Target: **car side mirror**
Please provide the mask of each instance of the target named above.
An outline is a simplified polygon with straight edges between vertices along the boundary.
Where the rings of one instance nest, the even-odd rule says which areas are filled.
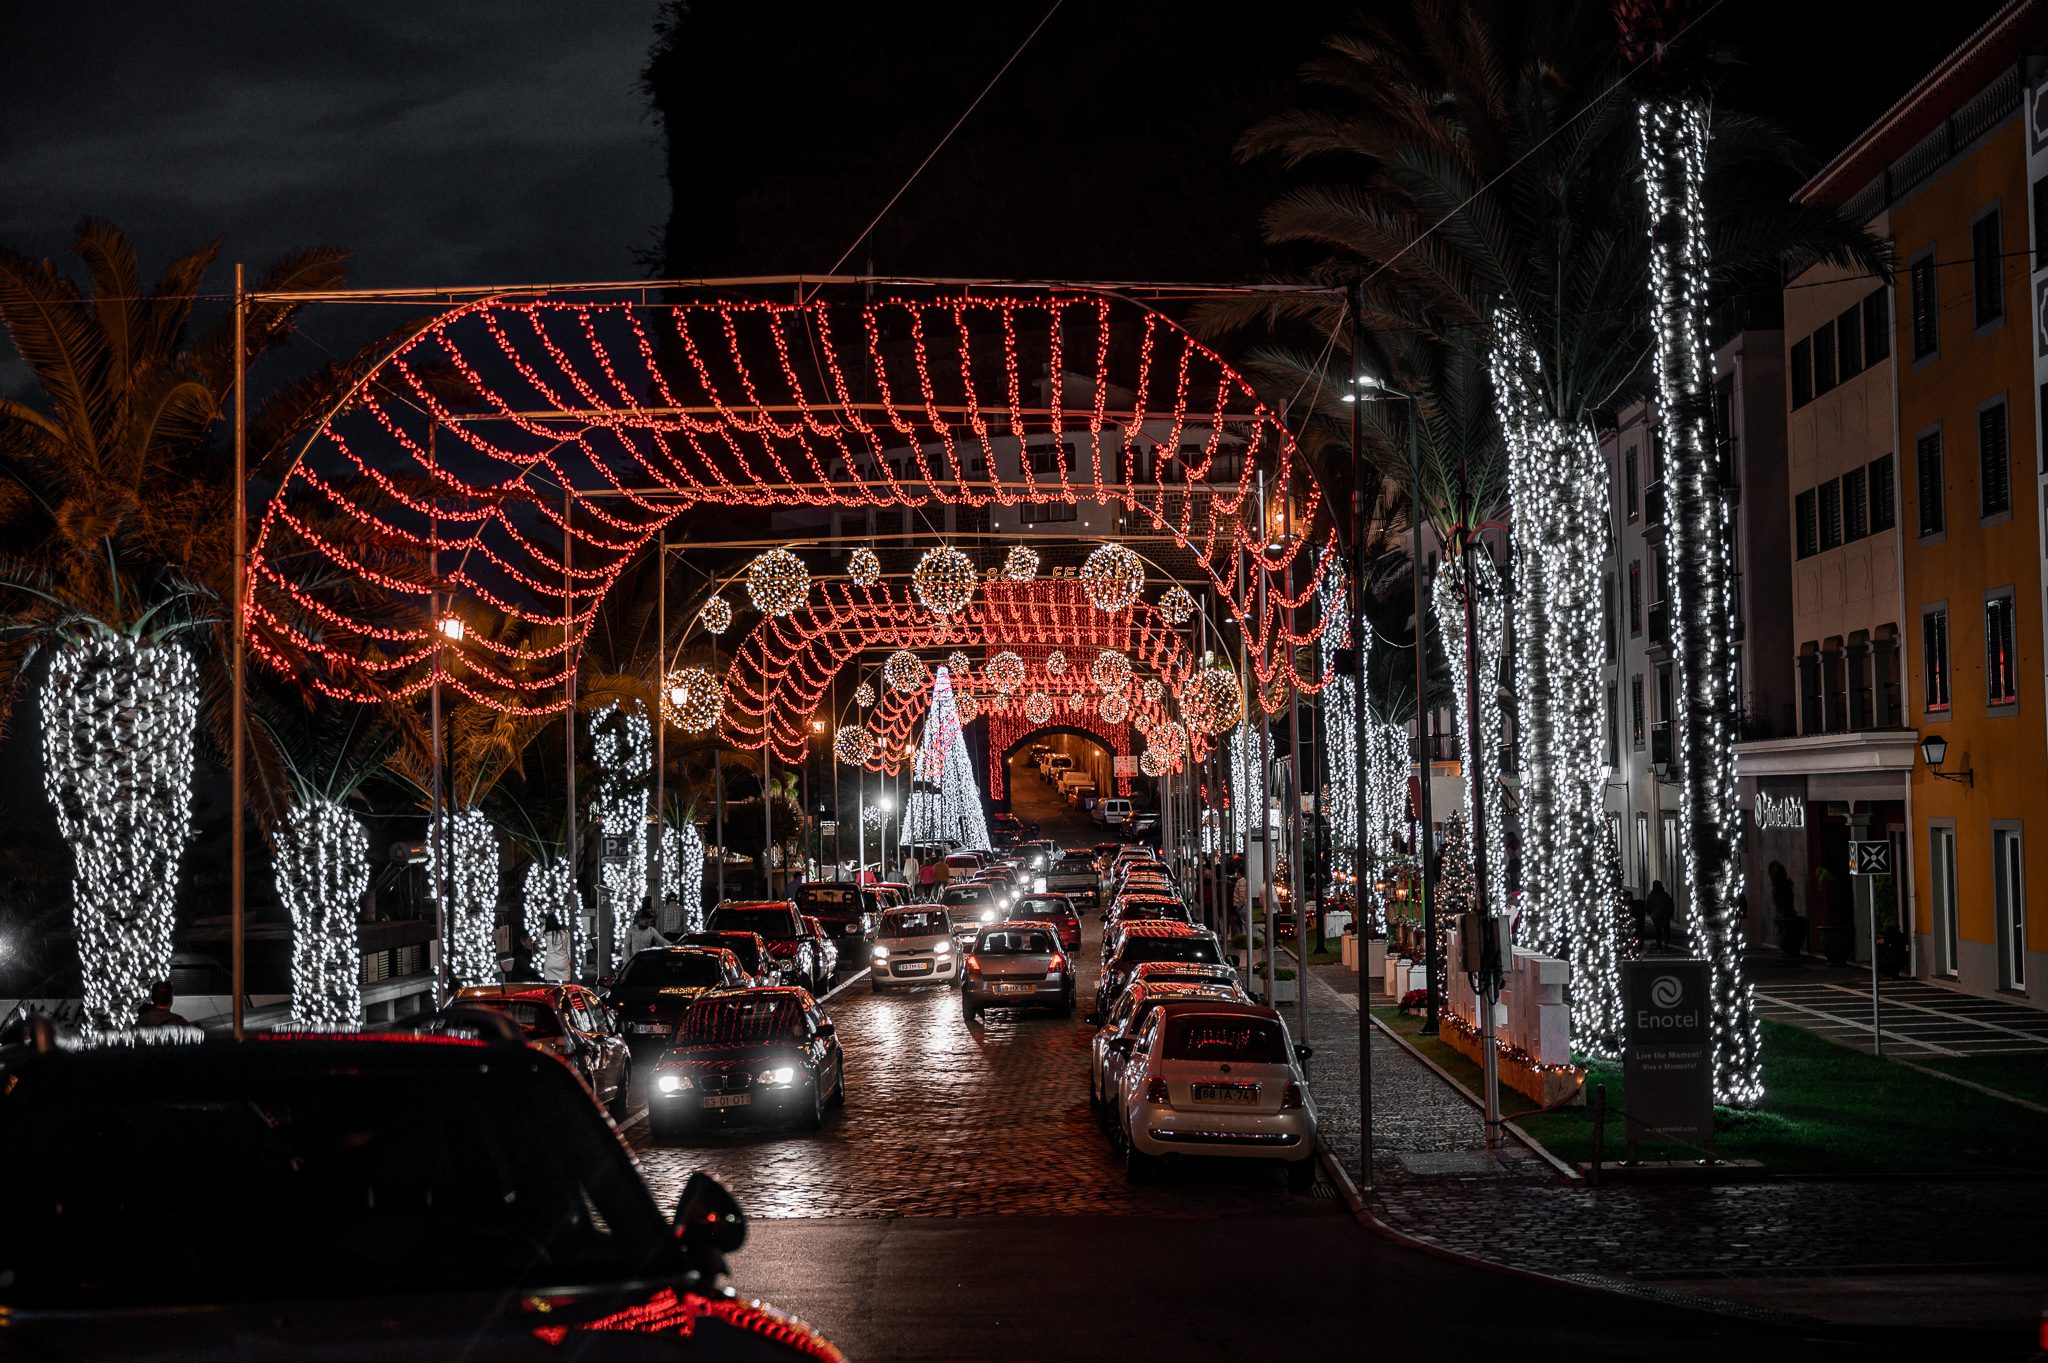
[[[830,1022],[825,1022],[818,1025],[816,1029],[816,1036],[828,1038],[836,1034],[836,1025]]]
[[[614,984],[615,980],[613,975],[608,973],[600,975],[598,979],[597,983],[600,988],[608,988]]]
[[[1297,1061],[1305,1065],[1314,1053],[1313,1048],[1305,1044],[1296,1044],[1293,1049]]]
[[[1132,1052],[1134,1045],[1134,1039],[1126,1036],[1114,1038],[1108,1043],[1108,1050],[1120,1055],[1128,1055]]]
[[[1233,953],[1226,956],[1226,960],[1229,966],[1233,969],[1238,969],[1242,967],[1239,955]]]
[[[691,1174],[679,1196],[674,1217],[675,1231],[694,1267],[708,1275],[725,1272],[724,1256],[741,1248],[746,1241],[746,1219],[735,1197],[717,1181],[699,1170]]]

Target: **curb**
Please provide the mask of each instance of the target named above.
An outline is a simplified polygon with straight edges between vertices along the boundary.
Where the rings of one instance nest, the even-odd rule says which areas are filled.
[[[1404,1038],[1368,1012],[1362,1015],[1369,1019],[1373,1027],[1426,1067],[1483,1115],[1484,1101]],[[1569,1181],[1581,1184],[1586,1182],[1584,1175],[1552,1153],[1512,1121],[1503,1120],[1501,1126],[1531,1153]]]

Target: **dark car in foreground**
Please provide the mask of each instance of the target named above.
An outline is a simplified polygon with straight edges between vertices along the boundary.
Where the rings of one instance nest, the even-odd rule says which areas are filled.
[[[806,1327],[720,1287],[725,1254],[744,1241],[744,1220],[729,1196],[700,1174],[685,1190],[672,1221],[659,1210],[621,1141],[568,1070],[555,1058],[514,1044],[447,1037],[272,1038],[60,1049],[42,1028],[35,1042],[0,1048],[0,1157],[15,1174],[0,1182],[0,1354],[35,1358],[162,1359],[841,1358],[837,1350]]]
[[[656,1065],[649,1088],[649,1131],[658,1140],[676,1140],[691,1128],[794,1121],[812,1129],[822,1124],[828,1106],[845,1102],[845,1065],[834,1025],[806,991],[790,986],[712,994],[693,1003],[678,1025],[673,1044]]]
[[[618,1011],[621,1031],[630,1044],[667,1043],[683,1013],[692,1001],[713,990],[748,987],[752,981],[732,950],[719,947],[679,946],[639,951],[627,962],[605,995]]]

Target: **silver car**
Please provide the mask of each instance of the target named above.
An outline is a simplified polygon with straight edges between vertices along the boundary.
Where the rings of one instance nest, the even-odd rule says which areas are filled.
[[[977,934],[966,957],[963,987],[963,1016],[970,1025],[978,1020],[984,1007],[1024,1007],[1056,1009],[1070,1016],[1074,1013],[1077,990],[1074,963],[1061,947],[1056,927],[1040,921],[1005,921],[986,926]]]

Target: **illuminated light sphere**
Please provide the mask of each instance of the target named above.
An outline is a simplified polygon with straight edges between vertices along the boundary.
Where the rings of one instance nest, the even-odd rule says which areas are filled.
[[[1091,602],[1104,612],[1120,612],[1130,607],[1144,587],[1145,575],[1142,562],[1133,551],[1119,543],[1111,542],[1102,545],[1089,555],[1082,568],[1080,578]]]
[[[732,625],[733,611],[731,604],[722,597],[714,595],[704,602],[698,613],[698,622],[705,631],[714,636],[721,635]]]
[[[957,681],[966,678],[971,671],[971,660],[965,651],[955,650],[947,656],[946,663],[949,671]]]
[[[1036,551],[1022,545],[1016,545],[1009,550],[1003,565],[1003,575],[1007,580],[1020,582],[1032,580],[1037,574],[1041,559]]]
[[[1104,723],[1115,725],[1123,722],[1130,716],[1130,705],[1128,693],[1124,691],[1116,691],[1102,697],[1099,703],[1098,712]]]
[[[1149,735],[1153,726],[1153,720],[1149,712],[1140,710],[1131,715],[1131,723],[1133,728],[1142,735]]]
[[[1144,683],[1143,692],[1146,701],[1156,704],[1160,701],[1164,693],[1163,683],[1158,678],[1151,678]]]
[[[936,615],[949,616],[964,610],[972,601],[976,583],[974,564],[963,552],[949,546],[939,546],[925,552],[912,575],[912,585],[920,601]]]
[[[1054,707],[1051,699],[1045,692],[1033,692],[1024,703],[1024,715],[1027,721],[1035,725],[1047,723],[1053,716]]]
[[[1157,777],[1164,775],[1170,768],[1170,764],[1157,750],[1148,748],[1140,757],[1140,769],[1146,776]]]
[[[1055,650],[1045,659],[1045,671],[1052,676],[1059,676],[1064,674],[1067,669],[1068,661],[1063,651]]]
[[[965,725],[973,722],[979,716],[979,703],[973,695],[962,692],[955,692],[955,707],[959,723]]]
[[[787,616],[802,604],[809,591],[810,575],[802,560],[789,550],[778,548],[765,552],[753,561],[747,573],[747,592],[755,607],[765,615]]]
[[[1113,650],[1104,650],[1098,654],[1090,669],[1092,679],[1097,687],[1105,693],[1121,692],[1130,682],[1133,672],[1132,666],[1126,654]]]
[[[1187,734],[1179,723],[1172,721],[1164,721],[1152,725],[1147,733],[1152,749],[1159,752],[1170,763],[1179,763],[1187,753]]]
[[[833,747],[836,758],[845,765],[856,766],[864,765],[872,756],[875,745],[874,734],[864,725],[855,724],[840,727],[835,734]]]
[[[1198,606],[1192,595],[1179,585],[1173,585],[1162,594],[1157,603],[1157,611],[1170,625],[1181,626],[1192,618]]]
[[[847,570],[849,578],[859,586],[868,587],[875,585],[881,574],[881,565],[877,554],[870,548],[862,547],[855,549],[848,561]]]
[[[908,650],[898,650],[889,656],[883,667],[883,678],[890,688],[900,694],[914,694],[924,686],[928,677],[928,669],[922,660]]]
[[[1209,734],[1218,734],[1235,727],[1244,716],[1245,700],[1236,672],[1221,666],[1211,666],[1201,670],[1184,685],[1179,698],[1181,711],[1192,729]]]
[[[1084,711],[1089,703],[1086,695],[1080,692],[1073,692],[1067,698],[1067,707],[1070,712],[1078,713]]]
[[[863,708],[873,705],[876,699],[876,691],[871,683],[864,681],[857,686],[854,696],[857,705]]]
[[[722,714],[723,694],[719,680],[707,669],[692,666],[670,672],[665,680],[662,697],[662,711],[665,722],[686,732],[698,733],[707,731],[716,725]]]
[[[983,674],[985,680],[999,691],[1006,694],[1022,685],[1026,677],[1026,666],[1022,657],[1013,651],[1006,650],[988,662]]]

